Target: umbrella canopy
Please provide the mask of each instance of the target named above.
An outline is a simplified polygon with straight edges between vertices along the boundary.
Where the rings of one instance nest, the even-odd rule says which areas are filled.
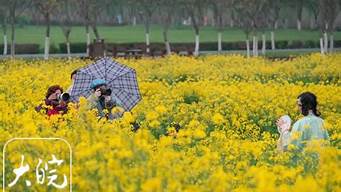
[[[73,85],[72,89],[70,93],[72,101],[78,101],[80,96],[87,97],[91,94],[91,82],[96,79],[101,79],[105,80],[107,85],[112,91],[112,97],[118,101],[126,111],[130,111],[141,99],[141,97],[136,77],[136,73],[135,69],[130,68],[112,60],[111,58],[102,58],[94,63],[82,68],[77,72]]]

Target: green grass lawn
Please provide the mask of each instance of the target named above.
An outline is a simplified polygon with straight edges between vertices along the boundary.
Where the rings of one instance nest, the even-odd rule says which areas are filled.
[[[101,37],[105,39],[105,42],[121,43],[138,42],[144,42],[144,28],[141,24],[137,26],[122,26],[116,27],[102,26],[98,26]],[[16,28],[16,39],[17,43],[37,43],[42,46],[44,43],[45,26],[25,26]],[[306,30],[300,32],[294,29],[283,29],[276,31],[276,40],[318,40],[320,35],[319,31],[314,31]],[[180,28],[172,28],[170,31],[170,42],[194,42],[194,34],[191,27],[182,27]],[[226,29],[223,35],[223,41],[228,42],[245,40],[245,34],[240,29]],[[215,28],[209,27],[201,28],[200,38],[201,42],[217,42],[217,32]],[[81,26],[76,26],[72,28],[71,37],[71,42],[86,42],[85,28]],[[61,28],[58,26],[51,26],[51,43],[57,45],[62,42],[64,42],[64,37]],[[151,42],[163,42],[162,33],[162,28],[156,25],[151,28]],[[341,32],[335,32],[335,40],[341,40]],[[267,39],[270,40],[270,35],[267,31]],[[3,38],[0,38],[0,44],[3,44]],[[93,33],[90,37],[94,38]]]

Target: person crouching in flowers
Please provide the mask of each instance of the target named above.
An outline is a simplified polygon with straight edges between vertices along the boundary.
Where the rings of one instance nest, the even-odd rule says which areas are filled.
[[[300,112],[304,117],[299,120],[294,124],[292,128],[288,125],[283,118],[277,120],[276,124],[281,135],[279,143],[279,150],[288,150],[288,146],[293,145],[297,149],[302,150],[309,142],[314,141],[329,141],[329,137],[328,133],[324,127],[324,122],[322,118],[320,118],[320,113],[317,109],[317,97],[312,93],[308,92],[304,92],[297,97],[297,102],[298,108]]]
[[[47,91],[44,102],[46,107],[43,107],[43,105],[38,105],[40,106],[36,107],[36,111],[40,111],[44,108],[48,116],[59,114],[66,114],[68,109],[67,107],[68,101],[69,103],[70,95],[67,93],[63,93],[63,89],[58,85],[52,85],[54,86],[50,86]]]
[[[87,98],[89,105],[89,109],[97,109],[98,115],[101,118],[106,117],[106,119],[112,120],[121,116],[121,114],[119,114],[115,113],[113,116],[112,109],[117,106],[117,102],[113,100],[112,95],[111,89],[108,88],[105,80],[101,79],[95,79],[97,80],[93,80],[90,86],[91,88],[91,95]]]

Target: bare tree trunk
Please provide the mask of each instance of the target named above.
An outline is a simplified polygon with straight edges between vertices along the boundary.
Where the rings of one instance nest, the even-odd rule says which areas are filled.
[[[85,27],[86,31],[86,53],[88,57],[90,53],[90,42],[91,44],[90,39],[89,25],[87,23]]]
[[[68,59],[71,59],[71,53],[70,44],[69,40],[66,44],[67,48],[67,51]]]
[[[4,35],[3,39],[4,37],[4,44],[3,51],[3,55],[7,55],[8,44],[7,39],[7,35]]]
[[[199,28],[199,24],[195,17],[194,18],[194,13],[192,12],[191,11],[190,16],[192,23],[192,25],[194,29],[195,33],[195,43],[194,56],[198,56],[199,55],[200,47],[200,41]]]
[[[150,20],[149,22],[150,18],[148,18],[150,17],[146,18],[145,25],[145,35],[146,49],[146,53],[149,54],[150,52]]]
[[[266,36],[264,32],[262,35],[262,54],[265,55],[266,53]]]
[[[166,49],[166,53],[167,55],[171,55],[171,48],[170,43],[168,37],[168,35],[169,27],[172,21],[172,12],[175,10],[173,9],[169,12],[167,12],[167,14],[165,18],[166,22],[165,20],[164,31],[164,40]]]
[[[322,36],[320,39],[320,51],[322,55],[325,54],[324,47],[324,41]]]
[[[195,48],[194,55],[197,56],[199,55],[200,47],[200,37],[199,32],[196,32],[195,39]]]
[[[146,46],[146,52],[149,53],[150,53],[150,36],[149,32],[146,32],[145,36]]]
[[[91,26],[96,38],[96,40],[100,40],[100,37],[96,24],[95,24],[91,25]]]
[[[49,57],[49,51],[50,39],[47,35],[45,38],[44,54],[44,58],[46,61]]]
[[[250,41],[248,37],[246,41],[247,53],[247,58],[250,58]]]
[[[286,19],[288,18],[284,19],[284,28],[287,29],[288,29],[289,25],[288,19]]]
[[[327,53],[328,53],[328,36],[326,32],[324,34],[324,52]]]
[[[230,26],[232,29],[235,25],[235,22],[236,18],[234,13],[231,11],[230,14]]]
[[[234,20],[232,19],[230,19],[230,27],[233,28],[234,26]]]
[[[68,59],[71,59],[71,51],[70,47],[69,34],[66,36],[66,45],[67,51]]]
[[[300,31],[301,31],[302,27],[301,20],[297,19],[297,30]]]
[[[44,58],[46,61],[49,57],[49,53],[50,39],[50,17],[48,12],[45,16],[46,26],[47,24],[46,29],[45,44],[44,54]]]
[[[166,42],[166,47],[167,55],[171,55],[171,49],[169,41]]]
[[[301,31],[302,27],[302,21],[303,5],[303,0],[296,0],[296,4],[297,18],[297,27],[298,31]]]
[[[312,29],[316,29],[318,24],[318,14],[314,14],[314,28]]]
[[[170,44],[168,38],[168,29],[167,25],[164,29],[163,34],[165,44],[165,48],[166,48],[167,55],[171,55],[171,49]]]
[[[318,14],[317,13],[313,13],[313,15],[311,15],[310,23],[310,27],[312,30],[316,29],[318,21]]]
[[[222,51],[222,33],[220,30],[218,33],[218,52],[221,53]]]
[[[271,46],[272,50],[275,50],[276,49],[275,44],[275,35],[274,31],[271,31]]]
[[[3,42],[4,40],[3,49],[3,55],[7,55],[8,44],[7,39],[7,20],[5,17],[3,25]]]
[[[11,19],[11,58],[14,58],[15,56],[15,19],[13,16]]]
[[[119,24],[121,24],[125,23],[125,20],[123,6],[121,5],[120,4],[119,9],[120,19],[118,20]]]
[[[136,26],[137,22],[136,23],[136,19],[137,21],[136,16],[134,16],[132,21],[132,25],[135,26]]]
[[[310,28],[311,30],[315,29],[315,18],[314,17],[310,17]]]
[[[255,54],[256,58],[259,54],[258,53],[258,38],[256,35],[255,46],[256,49],[255,50],[256,56]]]
[[[253,35],[253,56],[256,56],[256,37],[257,36]]]
[[[169,41],[165,42],[165,43],[167,55],[171,55],[171,49]]]
[[[89,12],[87,11],[86,10],[84,18],[85,24],[86,40],[86,54],[88,58],[90,55],[90,46],[91,42],[90,35],[90,25]]]
[[[329,48],[330,53],[333,53],[334,51],[334,36],[332,33],[330,36],[330,50]]]
[[[216,14],[216,18],[214,19],[216,22],[217,27],[218,31],[218,53],[221,53],[223,48],[222,47],[222,35],[224,28],[223,30],[224,25],[223,20],[223,16],[222,11],[220,11],[221,9],[216,6],[215,8]]]
[[[276,20],[274,25],[274,29],[277,30],[278,28],[278,21]]]

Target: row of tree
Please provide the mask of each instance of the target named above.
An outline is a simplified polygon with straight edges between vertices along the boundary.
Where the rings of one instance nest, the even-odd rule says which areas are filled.
[[[195,55],[199,55],[200,43],[200,30],[205,21],[205,16],[209,10],[214,16],[214,22],[217,29],[218,52],[222,51],[222,35],[223,31],[226,27],[226,18],[228,17],[239,27],[245,32],[246,38],[247,55],[251,57],[251,49],[254,56],[258,56],[258,34],[262,34],[262,53],[265,54],[266,48],[266,42],[265,29],[271,29],[271,49],[275,49],[275,30],[277,29],[280,18],[280,11],[285,7],[292,7],[296,10],[297,20],[297,28],[301,31],[302,15],[303,9],[310,10],[314,17],[316,24],[321,32],[320,45],[322,54],[332,51],[334,46],[334,41],[335,21],[340,11],[341,0],[171,0],[173,1],[165,0],[0,0],[0,15],[4,37],[4,53],[6,56],[8,43],[7,36],[7,27],[9,24],[11,30],[10,47],[12,58],[15,54],[15,26],[20,15],[28,11],[40,13],[44,19],[46,27],[44,52],[45,54],[45,59],[48,59],[50,43],[50,27],[52,19],[58,20],[64,34],[67,47],[68,54],[70,54],[70,34],[76,18],[82,18],[82,22],[85,26],[87,49],[87,53],[89,53],[90,38],[90,30],[92,30],[97,40],[101,39],[97,26],[102,12],[106,12],[109,14],[117,8],[130,10],[132,17],[141,17],[145,27],[145,40],[148,54],[150,42],[150,28],[152,21],[152,17],[159,16],[160,23],[163,27],[163,36],[166,50],[169,55],[171,52],[171,47],[168,36],[168,32],[178,13],[189,18],[195,33]]]

